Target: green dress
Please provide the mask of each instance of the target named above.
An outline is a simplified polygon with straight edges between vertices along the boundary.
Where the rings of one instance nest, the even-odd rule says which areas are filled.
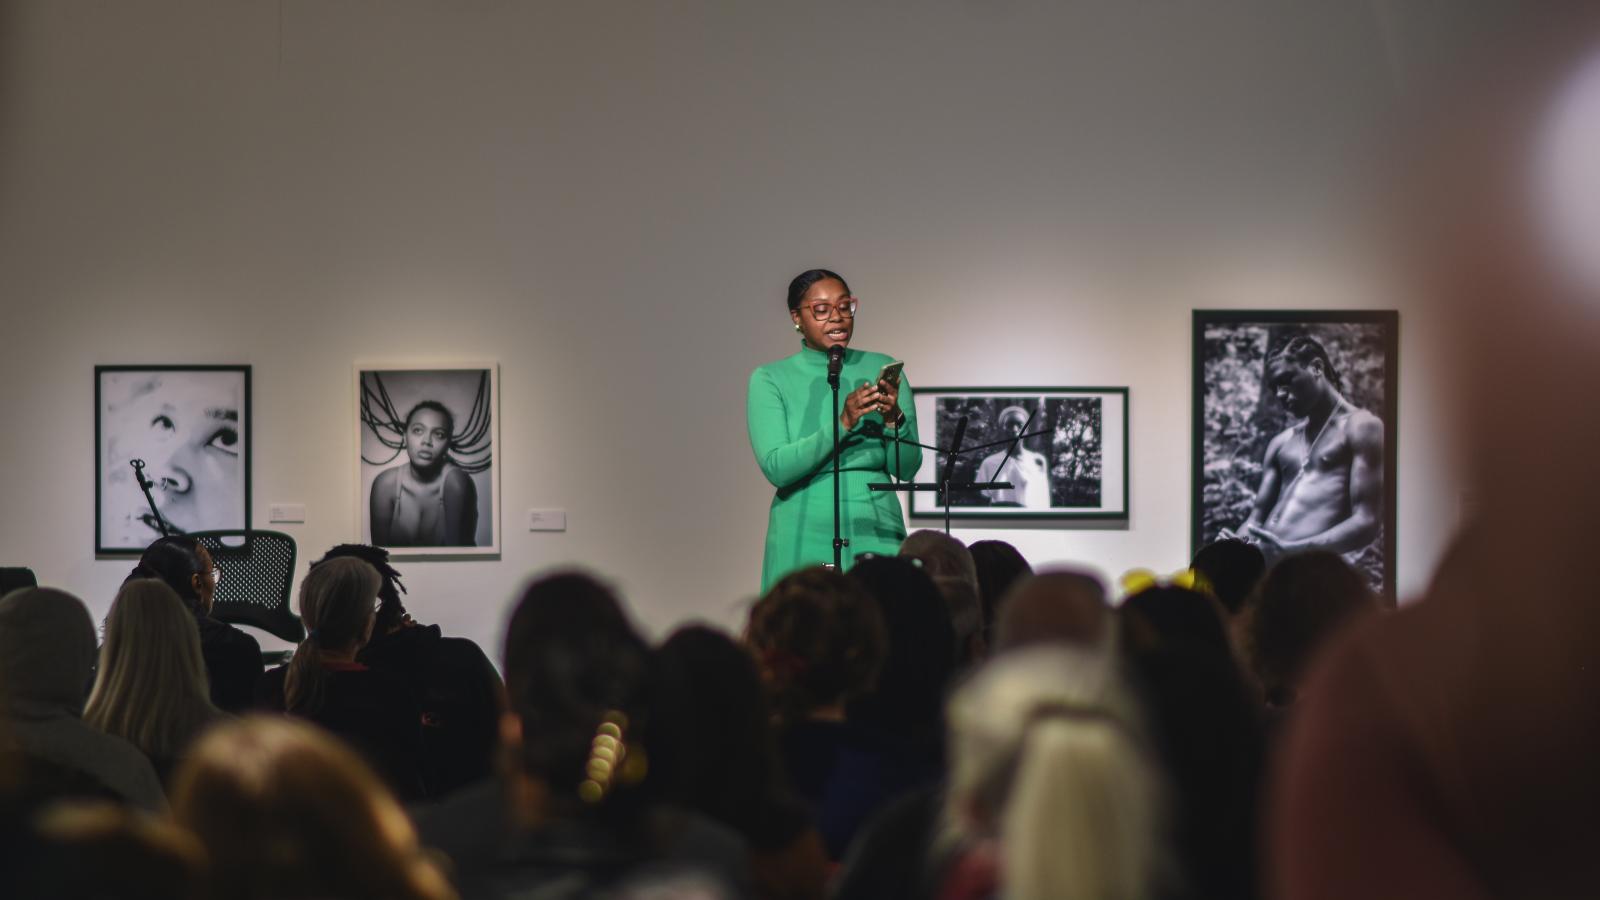
[[[748,433],[758,466],[777,490],[770,509],[761,582],[763,596],[785,574],[806,566],[833,562],[832,393],[826,379],[827,355],[804,345],[799,353],[757,368],[750,377],[747,404]],[[921,449],[903,444],[891,453],[892,441],[862,434],[860,422],[851,432],[842,432],[841,479],[841,535],[849,542],[842,555],[846,569],[862,553],[894,555],[907,534],[897,494],[867,490],[868,483],[914,478],[921,464]],[[840,406],[849,392],[874,379],[890,356],[847,348],[840,383]],[[902,377],[899,397],[905,420],[897,434],[913,443],[919,440],[910,384]],[[861,420],[883,422],[881,414],[871,412]]]

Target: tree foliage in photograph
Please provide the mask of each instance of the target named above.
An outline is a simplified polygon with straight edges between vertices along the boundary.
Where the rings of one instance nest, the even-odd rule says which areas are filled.
[[[937,445],[948,447],[963,416],[969,419],[962,447],[974,447],[1005,440],[1011,436],[999,426],[999,414],[1008,407],[1017,406],[1034,415],[1026,431],[1043,433],[1020,442],[1023,448],[1040,453],[1050,462],[1051,507],[1096,507],[1101,503],[1102,455],[1102,402],[1100,398],[984,397],[950,397],[938,399],[935,408]],[[981,460],[995,452],[1004,452],[1004,445],[986,451],[958,454],[952,481],[975,481]],[[980,491],[952,491],[951,504],[957,506],[991,506],[990,496]],[[942,453],[937,454],[937,471],[942,473],[949,457]]]

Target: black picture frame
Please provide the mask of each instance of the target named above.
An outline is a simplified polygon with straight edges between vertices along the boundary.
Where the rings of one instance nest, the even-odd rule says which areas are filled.
[[[1229,530],[1242,526],[1259,498],[1266,450],[1273,438],[1296,426],[1296,418],[1267,385],[1267,361],[1295,336],[1312,337],[1323,347],[1337,377],[1336,385],[1350,405],[1373,414],[1382,424],[1382,508],[1378,534],[1369,543],[1341,554],[1366,575],[1375,590],[1392,605],[1395,595],[1399,359],[1399,316],[1395,310],[1211,310],[1193,310],[1192,343],[1191,554]],[[1279,477],[1278,491],[1292,489],[1296,481]]]
[[[252,515],[252,367],[248,365],[153,365],[95,365],[95,553],[102,557],[137,556],[160,535],[129,461],[135,457],[145,460],[145,478],[155,483],[151,493],[165,523],[176,532],[249,529]]]
[[[958,456],[952,481],[1012,480],[1018,487],[1008,492],[952,491],[950,514],[955,518],[994,520],[1127,520],[1129,513],[1129,391],[1127,387],[915,387],[913,391],[922,443],[947,448],[953,436],[952,422],[962,414],[969,418],[963,447],[976,447],[1006,438],[1001,420],[1012,406],[1034,416],[1027,431],[1047,430],[1049,434],[1027,439],[1009,464],[1004,462],[1005,446]],[[912,519],[943,518],[944,511],[935,492],[912,492],[908,503]],[[937,482],[945,464],[945,454],[926,451],[915,481]],[[1014,476],[1027,462],[1024,451],[1039,460],[1048,477],[1029,483]]]
[[[354,367],[355,480],[359,541],[385,547],[396,560],[460,560],[493,559],[500,557],[503,535],[500,504],[499,363],[492,360],[457,360],[432,362],[358,362]],[[449,411],[455,433],[451,436],[447,462],[468,480],[475,513],[465,535],[455,542],[435,544],[416,540],[382,540],[374,533],[373,508],[384,491],[374,489],[385,472],[396,477],[408,459],[403,437],[405,416],[421,401],[430,401]]]

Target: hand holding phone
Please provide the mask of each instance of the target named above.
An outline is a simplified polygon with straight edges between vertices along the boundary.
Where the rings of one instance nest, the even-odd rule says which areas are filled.
[[[896,360],[886,364],[881,368],[877,381],[881,383],[897,387],[904,365],[904,361]]]

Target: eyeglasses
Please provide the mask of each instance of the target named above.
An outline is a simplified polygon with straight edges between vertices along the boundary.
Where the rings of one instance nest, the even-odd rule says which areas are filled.
[[[836,304],[820,303],[809,304],[809,309],[813,319],[818,322],[822,322],[830,320],[836,311],[841,318],[853,319],[859,303],[858,298],[850,297],[842,300]]]
[[[211,571],[211,576],[213,585],[220,583],[222,576],[222,570],[217,567],[213,567]]]

